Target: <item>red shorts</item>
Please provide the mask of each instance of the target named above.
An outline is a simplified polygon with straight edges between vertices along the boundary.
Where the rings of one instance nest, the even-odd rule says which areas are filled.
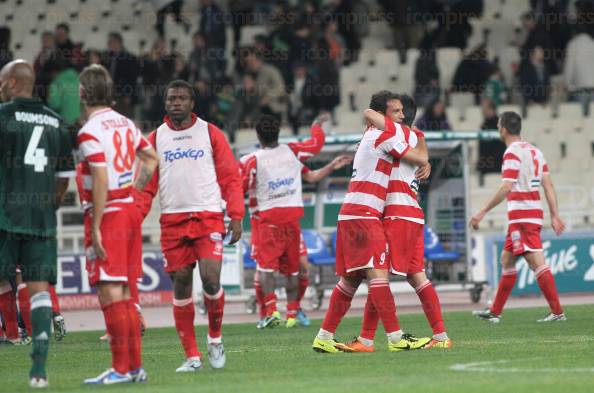
[[[258,225],[260,221],[252,219],[251,222],[251,244],[250,255],[252,259],[256,260],[256,247],[258,236]],[[300,257],[307,257],[308,255],[307,251],[307,247],[304,240],[303,234],[301,232],[300,236],[300,240],[299,253]]]
[[[385,219],[383,223],[386,238],[389,248],[389,253],[391,264],[390,269],[391,273],[404,276],[425,271],[424,260],[424,240],[423,225],[418,223],[402,219]]]
[[[351,220],[344,220],[338,221],[337,230],[336,261],[336,272],[338,276],[365,274],[364,270],[372,268],[379,269],[388,269],[390,264],[386,263],[387,254],[387,245],[382,222],[375,219],[355,219]]]
[[[141,226],[142,218],[137,208],[133,205],[119,205],[121,210],[104,213],[100,227],[102,239],[102,243],[108,258],[104,260],[96,258],[92,245],[91,234],[91,213],[86,213],[84,217],[85,234],[86,266],[90,284],[94,286],[100,282],[118,282],[127,283],[142,277],[142,241]]]
[[[220,232],[221,224],[219,219],[200,219],[193,217],[186,221],[176,224],[162,225],[161,232],[161,245],[164,258],[164,268],[166,272],[170,273],[196,263],[196,261],[206,259],[218,261],[222,261],[223,251],[223,234]]]
[[[258,270],[266,272],[279,272],[284,275],[295,275],[299,274],[300,266],[300,242],[301,230],[299,221],[293,221],[281,224],[263,223],[258,223],[256,242],[252,241],[255,246],[254,250],[258,267]]]
[[[517,223],[509,225],[504,247],[504,250],[509,252],[516,256],[522,255],[527,252],[531,252],[542,251],[543,249],[541,237],[541,225],[528,223]]]

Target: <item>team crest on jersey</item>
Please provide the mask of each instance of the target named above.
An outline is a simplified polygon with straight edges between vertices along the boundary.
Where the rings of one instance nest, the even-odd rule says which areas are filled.
[[[394,145],[395,150],[400,154],[402,154],[406,149],[408,145],[404,142],[400,141]]]

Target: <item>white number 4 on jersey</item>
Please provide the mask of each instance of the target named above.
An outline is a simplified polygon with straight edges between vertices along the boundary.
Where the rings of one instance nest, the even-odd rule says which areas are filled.
[[[25,165],[34,165],[34,172],[44,172],[45,167],[48,163],[48,159],[45,153],[45,149],[37,148],[39,144],[44,127],[42,126],[35,126],[30,140],[25,153],[24,160]]]

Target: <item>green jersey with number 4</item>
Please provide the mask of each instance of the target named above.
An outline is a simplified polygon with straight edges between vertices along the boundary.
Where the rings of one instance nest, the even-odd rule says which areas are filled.
[[[13,101],[0,105],[0,231],[47,237],[56,236],[56,177],[69,177],[73,175],[74,167],[71,138],[65,129],[59,115],[45,106],[38,99],[16,98]]]

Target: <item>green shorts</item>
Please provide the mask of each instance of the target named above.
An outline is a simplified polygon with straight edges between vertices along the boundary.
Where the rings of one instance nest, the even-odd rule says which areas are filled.
[[[56,238],[50,238],[0,231],[0,278],[10,279],[15,277],[17,264],[20,268],[23,281],[46,281],[52,284],[56,284],[57,268],[57,242]]]

